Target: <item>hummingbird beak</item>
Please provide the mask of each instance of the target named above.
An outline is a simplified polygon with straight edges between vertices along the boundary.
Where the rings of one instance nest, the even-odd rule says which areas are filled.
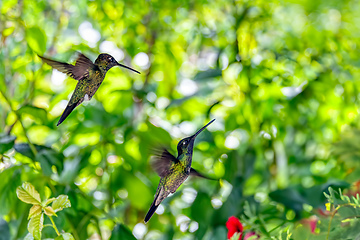
[[[212,120],[207,124],[195,133],[191,138],[191,139],[195,139],[196,136],[200,133],[209,125],[216,120],[214,119]]]
[[[127,66],[121,64],[117,62],[117,65],[124,68],[128,69],[137,73],[140,74],[140,72]]]

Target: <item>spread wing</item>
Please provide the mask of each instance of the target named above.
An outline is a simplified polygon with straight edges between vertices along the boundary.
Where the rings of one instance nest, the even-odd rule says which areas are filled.
[[[178,161],[175,156],[174,156],[165,149],[161,149],[163,150],[159,153],[161,154],[156,153],[153,158],[151,162],[152,167],[157,173],[160,177],[163,177],[169,174],[170,173],[170,169],[172,165],[173,164],[178,162]]]
[[[215,180],[217,179],[210,178],[206,176],[205,176],[194,169],[192,167],[190,170],[190,175],[199,177],[211,180]]]
[[[84,55],[80,53],[79,54],[75,66],[70,64],[53,60],[50,59],[39,55],[40,58],[46,63],[57,70],[68,75],[73,78],[77,80],[81,80],[83,78],[88,76],[89,69],[93,69],[95,66],[89,58],[88,58]]]

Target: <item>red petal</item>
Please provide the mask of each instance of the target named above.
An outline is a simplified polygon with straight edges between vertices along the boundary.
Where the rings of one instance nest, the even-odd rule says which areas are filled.
[[[241,239],[243,230],[243,227],[240,221],[236,217],[232,216],[227,220],[226,226],[228,230],[228,232],[227,236],[229,240],[233,235],[234,233],[238,232],[242,233],[241,234],[239,239]]]

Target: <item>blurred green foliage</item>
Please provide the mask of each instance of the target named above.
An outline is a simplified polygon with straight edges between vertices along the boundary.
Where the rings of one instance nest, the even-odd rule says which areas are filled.
[[[298,228],[300,219],[316,214],[317,208],[325,209],[326,199],[323,194],[330,187],[345,188],[359,179],[360,170],[359,153],[360,47],[358,18],[360,6],[356,0],[333,1],[325,0],[279,1],[138,1],[28,1],[3,0],[0,5],[0,207],[0,239],[20,239],[27,235],[27,216],[30,206],[17,200],[16,189],[25,181],[31,183],[44,196],[68,195],[72,207],[59,212],[54,220],[57,227],[72,234],[75,239],[226,239],[225,223],[229,216],[241,217],[250,229],[266,239],[270,237],[286,239],[290,230],[306,231],[305,227]],[[148,165],[152,146],[169,145],[175,153],[178,140],[193,133],[211,118],[216,118],[215,122],[197,138],[194,151],[193,168],[214,177],[221,178],[220,182],[197,179],[186,181],[174,195],[165,200],[148,224],[143,225],[143,219],[152,201],[159,179]],[[142,71],[141,76],[118,68],[111,69],[92,100],[79,106],[58,128],[56,124],[77,81],[60,75],[42,62],[35,54],[41,54],[61,61],[74,62],[75,51],[80,51],[94,60],[100,52],[110,52],[117,60]],[[43,238],[56,238],[52,228],[43,228]],[[347,231],[347,225],[341,225],[340,231]],[[324,232],[326,228],[319,227],[317,231]]]

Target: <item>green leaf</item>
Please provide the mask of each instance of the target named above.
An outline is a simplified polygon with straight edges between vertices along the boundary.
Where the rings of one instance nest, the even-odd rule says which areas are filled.
[[[73,238],[72,234],[68,233],[60,233],[62,234],[54,239],[57,240],[74,240],[74,236]]]
[[[23,106],[19,109],[16,111],[20,114],[24,114],[24,113],[32,116],[35,118],[39,119],[44,123],[46,123],[48,121],[47,116],[47,112],[45,109],[36,107],[31,105],[27,105]]]
[[[27,29],[26,30],[26,40],[29,46],[32,50],[38,54],[43,54],[46,50],[46,36],[43,30],[38,27],[32,27]]]
[[[25,236],[24,240],[34,240],[34,238],[31,233],[29,233]]]
[[[21,154],[32,159],[35,159],[35,157],[29,145],[25,143],[20,143],[22,144],[15,144],[14,147],[15,151],[16,151]],[[37,151],[40,152],[42,150],[47,149],[51,149],[51,148],[44,146],[38,145],[34,145]]]
[[[22,201],[26,203],[33,204],[41,204],[40,194],[38,193],[33,185],[27,182],[25,182],[21,185],[23,186],[19,186],[16,191],[17,195],[18,198]]]
[[[40,214],[41,214],[42,210],[42,207],[39,205],[33,205],[30,209],[28,219],[29,219]]]
[[[194,78],[195,81],[200,80],[206,80],[210,78],[214,78],[217,77],[222,76],[222,70],[220,69],[210,69],[202,72],[198,72]]]
[[[0,134],[0,154],[2,154],[6,152],[13,147],[14,143],[14,142],[16,138],[15,136],[6,135],[4,134]]]
[[[52,207],[48,206],[44,208],[44,213],[48,216],[57,216],[55,212]]]
[[[125,240],[134,240],[136,239],[133,235],[129,228],[122,224],[120,224],[116,226],[115,227],[112,232],[112,234],[110,240],[116,240],[120,239]]]
[[[46,206],[53,202],[56,198],[52,198],[48,199],[45,201],[44,202],[44,206]]]
[[[28,224],[28,230],[36,240],[41,239],[41,232],[43,228],[44,214],[41,214],[36,216],[32,218],[31,218]]]
[[[51,176],[53,172],[51,168],[51,163],[49,159],[49,155],[48,155],[42,151],[36,155],[35,161],[39,162],[41,166],[41,168],[45,176]]]
[[[71,207],[71,205],[70,200],[69,200],[67,195],[59,195],[54,201],[52,204],[52,208],[54,211],[55,212],[61,211],[63,208],[67,208]]]
[[[10,235],[10,231],[7,221],[6,221],[2,219],[0,219],[0,240],[6,240],[11,239]]]

